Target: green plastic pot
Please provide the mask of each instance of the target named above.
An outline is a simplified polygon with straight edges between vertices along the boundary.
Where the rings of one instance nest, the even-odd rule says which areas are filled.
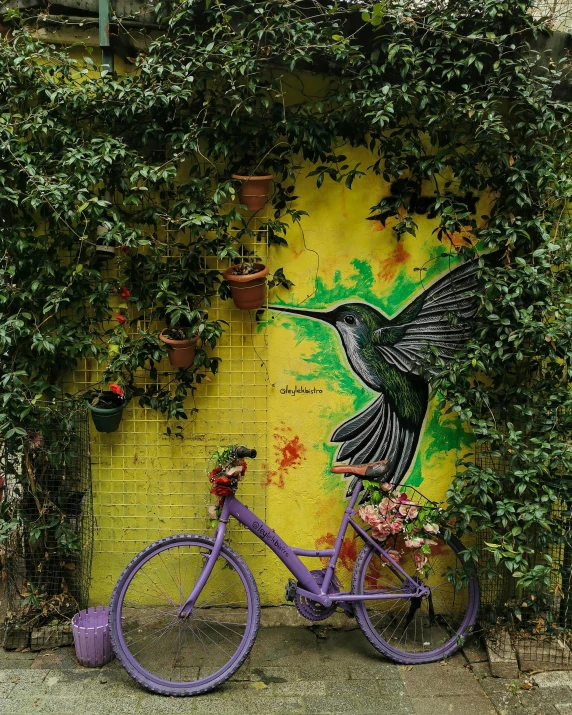
[[[117,407],[107,408],[91,405],[87,400],[86,403],[91,412],[92,419],[95,427],[98,432],[102,432],[109,433],[117,431],[122,419],[123,410],[127,404],[127,401]]]

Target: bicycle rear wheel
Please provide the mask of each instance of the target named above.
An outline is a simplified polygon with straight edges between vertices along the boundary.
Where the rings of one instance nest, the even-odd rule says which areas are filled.
[[[189,618],[180,620],[177,613],[189,595],[213,549],[214,539],[198,535],[178,535],[162,539],[144,549],[126,568],[115,586],[110,605],[110,634],[115,653],[129,674],[144,687],[156,693],[179,696],[201,694],[213,689],[231,677],[244,662],[256,638],[260,617],[260,601],[254,578],[242,558],[225,544]]]
[[[431,589],[430,598],[394,598],[355,602],[354,609],[356,619],[362,631],[373,646],[379,651],[396,662],[407,664],[426,663],[442,659],[450,655],[463,645],[476,621],[479,602],[479,592],[475,568],[464,563],[459,554],[464,548],[459,540],[453,537],[448,542],[437,536],[431,536],[435,542],[426,569],[426,575],[419,580]],[[404,579],[371,545],[367,544],[361,551],[355,564],[352,579],[352,594],[365,594],[398,592],[403,593]],[[403,548],[400,567],[413,579],[419,578],[409,549]],[[448,580],[447,575],[450,571],[462,567],[468,571],[462,583],[455,585]]]

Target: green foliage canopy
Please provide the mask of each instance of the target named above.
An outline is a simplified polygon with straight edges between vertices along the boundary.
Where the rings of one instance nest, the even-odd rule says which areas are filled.
[[[400,214],[394,238],[417,231],[411,196],[420,190],[431,195],[438,221],[437,236],[450,251],[449,236],[471,226],[485,252],[495,251],[495,260],[483,264],[484,289],[475,334],[462,356],[443,367],[437,385],[451,409],[470,425],[480,443],[505,465],[505,474],[471,464],[456,478],[449,493],[450,508],[461,531],[475,523],[491,531],[495,556],[530,587],[546,588],[549,566],[531,553],[531,543],[550,544],[552,510],[557,496],[570,500],[569,388],[572,324],[570,250],[570,112],[566,63],[539,56],[530,47],[547,29],[529,13],[529,3],[516,0],[484,0],[372,3],[246,0],[239,2],[177,0],[156,6],[165,33],[137,58],[134,71],[122,76],[99,75],[92,61],[35,41],[31,22],[14,13],[0,47],[0,436],[28,440],[27,418],[36,396],[59,396],[62,376],[88,356],[104,363],[106,379],[120,380],[142,402],[177,418],[187,415],[186,398],[207,370],[216,370],[219,362],[201,349],[193,369],[162,385],[155,366],[164,353],[155,333],[136,321],[129,331],[113,321],[118,310],[134,321],[141,313],[165,321],[187,318],[196,324],[213,349],[225,326],[207,315],[213,295],[227,291],[211,262],[241,255],[240,239],[252,232],[249,222],[229,202],[236,188],[230,173],[270,171],[276,178],[272,217],[264,222],[272,243],[284,243],[288,226],[304,219],[303,201],[295,202],[295,180],[308,162],[319,187],[342,181],[350,188],[365,172],[377,172],[389,182],[402,181],[403,190],[371,207],[373,212]],[[489,190],[496,200],[479,228],[463,195]],[[119,277],[112,277],[93,257],[97,241],[117,246]],[[344,156],[344,146],[370,148],[371,166],[355,165]],[[152,387],[138,388],[136,370],[148,370]],[[123,284],[131,293],[122,307],[117,299]],[[313,73],[320,75],[319,90],[311,91]]]

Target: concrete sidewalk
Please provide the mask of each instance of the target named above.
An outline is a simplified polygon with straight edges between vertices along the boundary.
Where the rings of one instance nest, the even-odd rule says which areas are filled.
[[[447,662],[416,666],[398,666],[387,661],[370,646],[359,630],[341,631],[321,629],[277,627],[262,629],[248,661],[231,681],[206,696],[180,699],[156,696],[141,690],[116,661],[101,669],[85,669],[78,665],[70,647],[42,653],[0,651],[0,714],[29,715],[36,713],[106,715],[172,713],[208,713],[215,715],[279,714],[382,715],[483,715],[523,713],[534,715],[572,715],[572,689],[561,683],[542,688],[533,683],[529,691],[521,687],[523,683],[487,677],[486,654],[478,646],[470,646]]]

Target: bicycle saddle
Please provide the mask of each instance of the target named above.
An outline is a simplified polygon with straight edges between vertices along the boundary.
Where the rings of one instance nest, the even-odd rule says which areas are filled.
[[[330,472],[338,474],[349,474],[376,479],[384,475],[387,471],[389,466],[387,461],[380,461],[375,463],[356,465],[336,465],[332,466]]]

